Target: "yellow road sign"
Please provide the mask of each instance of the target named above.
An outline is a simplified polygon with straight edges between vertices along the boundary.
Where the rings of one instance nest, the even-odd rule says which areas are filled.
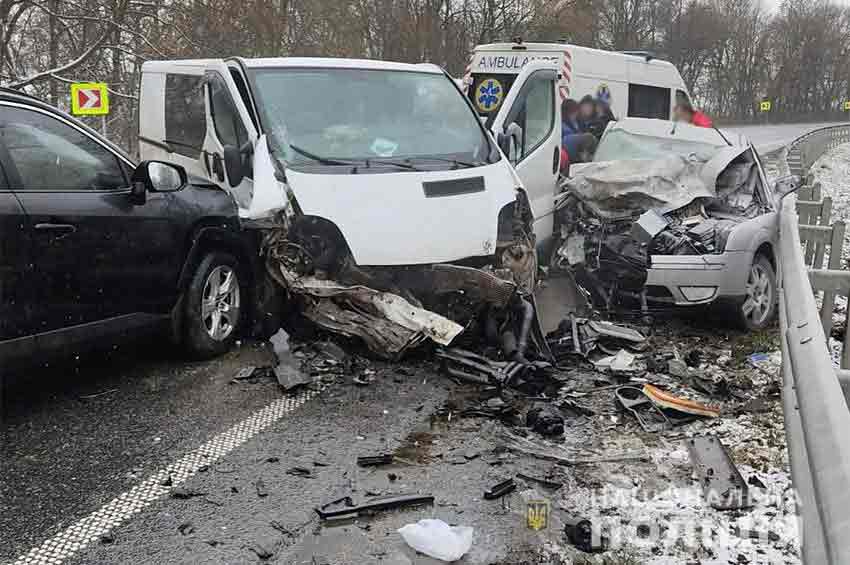
[[[771,111],[772,103],[771,101],[762,101],[760,104],[760,111],[763,112],[769,112]]]
[[[105,83],[71,83],[71,104],[72,114],[77,115],[105,115],[109,113],[109,102],[107,86]]]
[[[846,111],[850,111],[850,100],[844,102],[844,110]]]

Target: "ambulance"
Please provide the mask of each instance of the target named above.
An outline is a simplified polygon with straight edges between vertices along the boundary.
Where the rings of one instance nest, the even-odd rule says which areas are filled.
[[[676,103],[689,101],[688,91],[677,69],[672,63],[655,58],[651,53],[634,51],[624,52],[606,51],[562,43],[526,43],[518,40],[512,43],[498,43],[477,46],[473,52],[463,80],[467,95],[482,118],[496,115],[525,67],[531,62],[549,62],[557,74],[557,89],[561,100],[569,98],[579,101],[587,95],[608,100],[615,117],[634,117],[670,119]]]

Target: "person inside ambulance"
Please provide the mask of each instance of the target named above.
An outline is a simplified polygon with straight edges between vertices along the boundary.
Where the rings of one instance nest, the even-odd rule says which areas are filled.
[[[598,90],[595,102],[595,118],[597,122],[597,126],[600,131],[599,135],[601,136],[604,132],[609,122],[616,120],[611,109],[611,97],[610,90],[606,87],[602,87]]]
[[[674,120],[683,122],[700,127],[713,128],[713,122],[709,116],[704,113],[694,109],[692,105],[686,101],[679,101],[674,110]]]
[[[573,99],[565,99],[562,105],[562,147],[566,152],[570,163],[589,162],[592,158],[597,142],[596,138],[590,133],[582,131],[579,119],[580,111],[580,104]]]

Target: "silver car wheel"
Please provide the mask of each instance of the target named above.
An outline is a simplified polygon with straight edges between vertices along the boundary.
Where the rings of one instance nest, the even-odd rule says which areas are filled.
[[[746,291],[746,297],[742,307],[743,315],[755,326],[760,326],[765,323],[771,312],[774,298],[773,294],[774,292],[769,274],[764,266],[756,261],[751,267],[748,279]]]
[[[240,290],[239,283],[236,273],[232,267],[221,264],[210,272],[204,284],[202,304],[202,318],[206,331],[213,340],[220,341],[227,339],[234,330],[239,320],[240,304]]]

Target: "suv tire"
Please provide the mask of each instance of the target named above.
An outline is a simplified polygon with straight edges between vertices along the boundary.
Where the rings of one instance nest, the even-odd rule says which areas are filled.
[[[747,280],[747,294],[735,301],[735,314],[741,327],[750,330],[761,330],[767,327],[773,322],[777,311],[778,297],[775,271],[769,259],[762,254],[758,254],[754,258]]]
[[[184,317],[184,343],[190,355],[198,359],[207,359],[223,354],[231,348],[245,320],[247,280],[243,277],[239,262],[230,254],[219,252],[210,252],[203,257],[193,275],[186,294]]]

